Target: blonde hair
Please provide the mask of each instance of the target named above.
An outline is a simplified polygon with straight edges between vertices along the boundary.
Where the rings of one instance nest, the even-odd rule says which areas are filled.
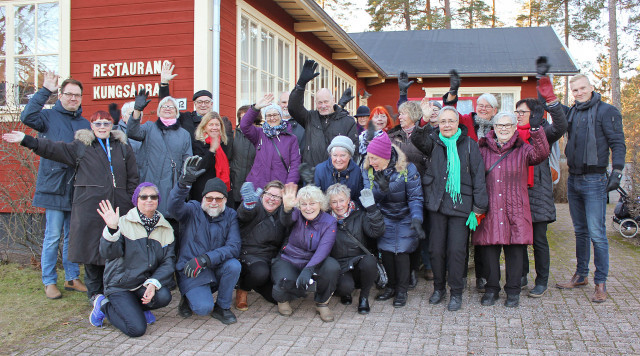
[[[307,185],[299,190],[297,193],[297,201],[298,199],[297,207],[299,208],[300,203],[302,200],[309,201],[318,202],[321,206],[321,210],[327,211],[329,207],[328,201],[325,195],[319,187],[312,185]]]
[[[195,132],[195,139],[205,143],[206,136],[207,138],[208,136],[205,131],[207,124],[213,119],[218,120],[221,126],[220,131],[221,139],[222,143],[227,144],[227,137],[225,125],[222,119],[218,113],[214,111],[212,111],[203,116],[203,117]]]
[[[573,76],[569,79],[569,83],[572,83],[576,81],[584,78],[585,79],[586,79],[590,86],[591,84],[589,79],[586,75],[582,74],[578,74]]]

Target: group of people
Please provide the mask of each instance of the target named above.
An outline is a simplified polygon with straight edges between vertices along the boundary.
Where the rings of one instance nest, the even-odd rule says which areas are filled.
[[[316,310],[323,322],[334,320],[328,303],[334,294],[347,306],[358,288],[357,313],[370,313],[370,292],[385,270],[388,279],[374,300],[391,300],[395,308],[405,306],[421,265],[434,287],[428,303],[440,304],[450,292],[448,311],[461,309],[471,241],[481,305],[491,306],[500,298],[500,255],[504,250],[506,266],[505,307],[517,307],[528,271],[527,245],[534,245],[536,280],[529,297],[541,297],[547,289],[550,262],[546,231],[555,218],[549,157],[551,146],[568,130],[569,202],[576,233],[577,271],[568,283],[558,283],[560,289],[587,285],[590,240],[593,244],[596,268],[594,302],[606,301],[608,247],[604,227],[606,193],[620,186],[625,149],[620,112],[602,101],[584,75],[574,76],[569,83],[576,102],[571,108],[559,104],[547,73],[550,65],[544,56],[536,61],[538,99],[520,99],[514,112],[498,112],[498,100],[488,92],[477,98],[476,111],[462,116],[456,108],[461,80],[456,71],[450,72],[450,88],[440,103],[425,98],[420,102],[406,100],[412,82],[403,71],[399,76],[398,125],[387,107],[359,107],[354,118],[343,107],[353,98],[347,90],[336,104],[329,89],[320,89],[315,96],[315,111],[303,107],[305,85],[318,75],[315,60],[304,61],[295,89],[276,98],[271,93],[238,110],[235,133],[229,120],[212,111],[212,93],[202,89],[193,95],[195,111],[182,113],[168,91],[174,68],[168,61],[163,64],[157,118],[140,123],[150,99],[141,89],[133,102],[94,113],[88,121],[82,117],[82,83],[69,78],[60,85],[59,99],[51,109],[42,108],[50,95],[58,90],[58,76],[46,72],[43,87],[32,97],[20,117],[24,123],[39,133],[37,138],[15,131],[3,134],[3,140],[23,145],[42,157],[33,204],[46,210],[46,227],[42,257],[43,282],[47,298],[60,298],[55,267],[59,237],[64,234],[63,261],[66,289],[85,292],[93,305],[90,322],[99,327],[105,318],[129,336],[141,336],[155,319],[151,310],[169,305],[172,288],[180,289],[179,315],[210,315],[227,325],[237,321],[231,307],[248,310],[247,294],[253,289],[285,316],[293,314],[290,302],[313,291]],[[85,267],[85,284],[79,280],[79,262]],[[610,150],[613,172],[607,174]],[[546,110],[553,121],[543,118]]]

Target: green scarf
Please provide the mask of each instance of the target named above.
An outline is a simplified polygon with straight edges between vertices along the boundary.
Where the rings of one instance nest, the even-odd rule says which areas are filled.
[[[457,139],[461,136],[461,131],[459,128],[456,133],[452,137],[448,138],[444,137],[440,132],[439,137],[445,145],[447,150],[447,171],[448,175],[446,185],[446,192],[448,192],[454,203],[461,202],[460,185],[460,161],[457,149]]]

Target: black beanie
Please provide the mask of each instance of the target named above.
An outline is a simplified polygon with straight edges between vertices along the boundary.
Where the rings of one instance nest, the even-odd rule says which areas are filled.
[[[208,97],[212,99],[212,93],[209,91],[205,90],[201,90],[194,93],[193,98],[192,100],[194,101],[198,98],[204,96]]]
[[[226,199],[228,197],[227,188],[226,184],[220,179],[221,178],[216,177],[211,179],[206,182],[205,187],[202,193],[202,197],[203,197],[210,192],[218,192],[223,194]]]

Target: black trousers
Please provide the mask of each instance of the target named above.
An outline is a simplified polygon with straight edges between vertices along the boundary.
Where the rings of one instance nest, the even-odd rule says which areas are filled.
[[[262,296],[268,301],[272,303],[276,303],[272,296],[273,287],[270,276],[271,271],[271,267],[267,262],[261,261],[256,261],[249,264],[245,263],[241,263],[242,268],[238,283],[238,287],[243,290],[248,291],[254,290]]]
[[[498,293],[500,290],[500,255],[502,250],[504,250],[505,258],[506,282],[504,289],[507,294],[520,294],[521,290],[522,262],[523,250],[526,250],[527,245],[491,245],[480,247],[485,260],[485,266],[488,273],[487,278],[486,292],[491,292]]]
[[[98,294],[104,294],[103,276],[105,267],[106,266],[102,265],[84,264],[85,274],[84,282],[87,288],[87,295],[89,299]]]
[[[271,269],[271,276],[273,285],[272,296],[278,302],[285,302],[304,297],[307,291],[296,287],[296,281],[303,268],[299,268],[277,256],[272,264]],[[319,303],[327,302],[335,291],[340,272],[340,267],[338,262],[332,257],[327,257],[323,262],[316,266],[313,277],[316,288],[314,300]]]
[[[371,255],[365,255],[353,266],[353,270],[350,270],[341,275],[338,280],[335,294],[339,296],[345,296],[350,295],[358,286],[361,290],[359,296],[368,298],[371,289],[377,277],[376,259]]]
[[[385,251],[381,251],[382,261],[388,276],[388,282],[387,287],[395,290],[396,294],[400,292],[407,292],[410,278],[410,253],[396,253]]]
[[[547,238],[547,232],[548,222],[533,222],[533,243],[535,267],[536,272],[535,285],[547,286],[548,282],[550,266],[550,257],[549,246]],[[529,272],[529,261],[526,247],[523,252],[523,276],[526,276]]]
[[[141,300],[146,290],[145,286],[133,291],[125,291],[113,293],[108,296],[108,302],[101,307],[101,309],[110,323],[128,336],[133,337],[138,337],[144,335],[147,326],[144,311],[156,309],[164,307],[168,305],[172,298],[171,293],[168,289],[164,287],[156,291],[155,295],[148,304],[142,304]]]
[[[438,212],[430,212],[429,216],[431,228],[430,235],[430,249],[429,249],[434,277],[434,290],[444,290],[446,286],[445,277],[448,267],[448,282],[450,289],[452,295],[461,295],[464,288],[463,279],[466,268],[466,260],[469,231],[466,225],[467,218],[450,216],[445,215]]]

